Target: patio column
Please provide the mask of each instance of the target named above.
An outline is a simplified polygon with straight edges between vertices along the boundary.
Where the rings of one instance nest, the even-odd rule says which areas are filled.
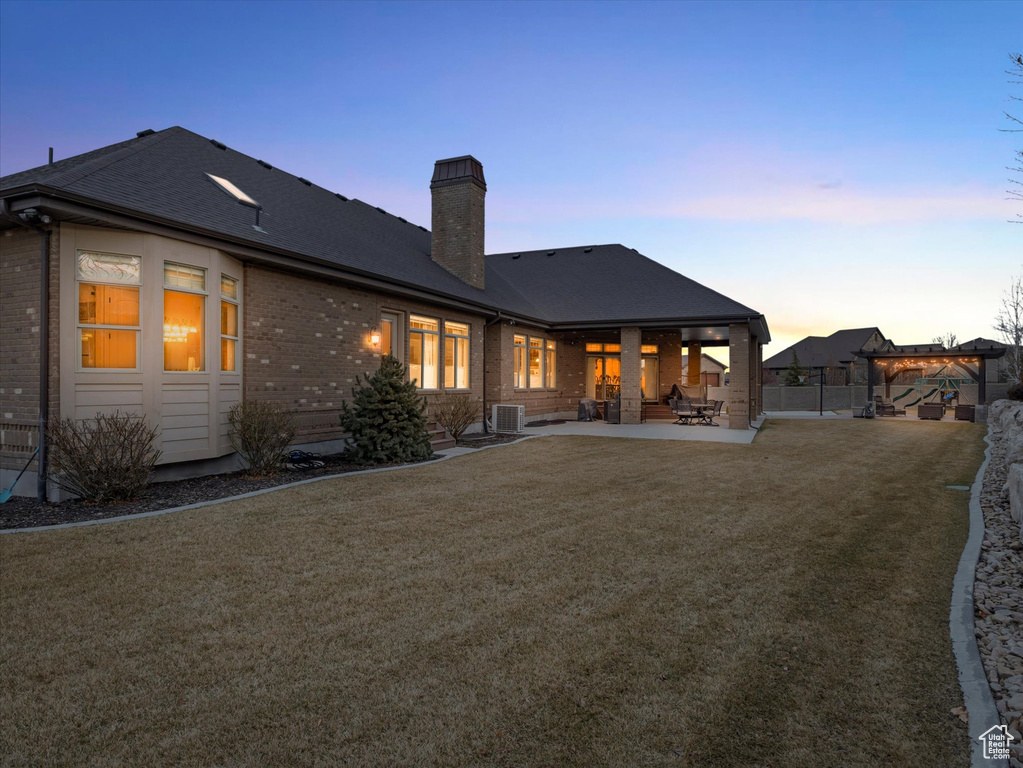
[[[735,323],[729,325],[729,356],[730,362],[729,391],[729,429],[748,429],[750,412],[750,331],[748,323]]]
[[[702,346],[700,341],[691,341],[688,344],[687,356],[688,354],[687,381],[687,386],[702,386],[701,374],[702,366]]]
[[[870,356],[867,360],[867,403],[873,403],[874,399],[874,358]]]
[[[621,345],[620,360],[621,424],[637,424],[641,423],[642,405],[641,378],[641,330],[637,327],[622,327],[620,334],[620,341]]]
[[[749,347],[749,373],[748,373],[750,392],[749,403],[749,419],[752,421],[756,419],[759,412],[759,401],[758,390],[756,384],[756,368],[757,354],[756,350],[759,345],[758,337],[751,336]]]

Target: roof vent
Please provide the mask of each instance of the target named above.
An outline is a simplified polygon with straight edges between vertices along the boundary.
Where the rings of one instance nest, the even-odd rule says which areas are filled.
[[[214,139],[210,139],[210,143],[216,147],[221,150],[226,150],[226,145]]]
[[[265,161],[261,160],[262,159],[257,159],[257,163],[263,167],[269,170],[273,170],[273,166]]]
[[[223,178],[207,173],[207,177],[223,191],[240,203],[258,209],[262,209],[261,205],[231,182]]]
[[[136,134],[138,138],[142,138],[153,134],[156,132],[152,129],[147,129],[140,131]]]
[[[312,182],[302,177],[298,177],[298,180],[302,183],[308,186],[312,186]]]
[[[545,254],[549,257],[550,256],[552,256],[557,252],[553,250],[551,251],[549,251]]]
[[[424,227],[420,225],[417,225],[419,229],[423,231],[423,232],[427,232],[430,230],[428,230]]]
[[[591,247],[589,247],[584,249],[584,253],[588,253],[592,252],[593,248]]]
[[[398,219],[400,221],[404,223],[408,223],[408,221],[404,218],[399,216]]]
[[[521,257],[521,253],[520,253],[513,256],[512,259],[518,259]]]
[[[347,202],[349,199],[343,195],[339,193],[335,193],[335,196],[341,200],[345,202]]]
[[[380,207],[376,207],[376,210],[383,214],[385,214],[387,213],[384,209]]]

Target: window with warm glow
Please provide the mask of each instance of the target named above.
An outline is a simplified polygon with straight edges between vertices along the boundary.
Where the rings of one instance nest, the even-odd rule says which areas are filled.
[[[586,343],[585,347],[585,351],[590,352],[602,352],[604,344],[599,343]]]
[[[621,349],[621,344],[604,344],[604,351],[608,353],[620,353]]]
[[[641,345],[641,354],[648,355],[656,355],[658,352],[658,345]]]
[[[539,389],[544,387],[542,367],[543,351],[543,339],[530,337],[529,342],[529,388],[534,389]]]
[[[239,308],[237,303],[238,291],[238,280],[222,274],[221,279],[221,372],[237,372],[237,351],[239,340],[238,322]]]
[[[204,349],[204,320],[206,273],[204,269],[167,263],[164,270],[164,316],[163,331],[164,353],[164,370],[170,372],[196,372],[205,370]]]
[[[445,334],[444,387],[454,389],[465,389],[469,387],[469,328],[468,324],[450,322],[444,322]]]
[[[516,334],[514,337],[514,388],[526,388],[526,336]]]
[[[409,319],[409,373],[410,379],[417,382],[420,389],[438,389],[439,321],[435,319],[411,315]]]
[[[545,358],[545,386],[548,388],[554,388],[556,385],[556,342],[549,340],[546,341]]]
[[[126,256],[79,251],[77,255],[78,301],[78,338],[81,369],[137,369],[139,357],[141,258],[136,256]]]

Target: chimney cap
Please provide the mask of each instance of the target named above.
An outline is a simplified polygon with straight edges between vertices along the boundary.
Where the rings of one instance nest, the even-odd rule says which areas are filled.
[[[458,157],[450,158],[436,161],[434,172],[431,182],[431,188],[470,181],[477,184],[486,191],[486,185],[482,163],[471,155],[466,155]]]

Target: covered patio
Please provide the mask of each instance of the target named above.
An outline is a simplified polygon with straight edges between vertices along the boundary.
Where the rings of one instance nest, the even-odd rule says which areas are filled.
[[[697,401],[706,396],[706,387],[700,386],[702,353],[709,348],[728,347],[730,380],[727,392],[728,417],[719,419],[723,428],[731,430],[749,430],[762,413],[762,348],[770,338],[764,317],[742,319],[722,318],[718,324],[685,325],[685,319],[670,325],[664,322],[629,325],[616,328],[573,328],[556,334],[565,349],[573,349],[571,365],[582,363],[583,380],[578,394],[600,401],[610,401],[620,397],[620,425],[637,425],[645,422],[674,419],[666,402],[674,389],[678,388]],[[682,367],[682,355],[689,357],[687,370]]]
[[[1002,357],[1007,353],[1004,347],[986,347],[974,345],[969,351],[937,350],[906,346],[891,351],[860,350],[855,354],[867,360],[867,402],[875,402],[875,384],[883,383],[885,400],[897,406],[896,400],[905,397],[906,393],[892,397],[892,384],[900,374],[909,371],[927,372],[932,369],[938,372],[932,377],[923,376],[918,380],[931,383],[911,395],[915,400],[905,402],[905,406],[916,406],[918,418],[944,418],[945,412],[926,416],[919,409],[951,403],[953,394],[957,406],[965,404],[959,401],[962,389],[949,371],[953,370],[965,373],[976,387],[976,403],[968,403],[976,409],[976,420],[982,420],[986,415],[989,362]]]

